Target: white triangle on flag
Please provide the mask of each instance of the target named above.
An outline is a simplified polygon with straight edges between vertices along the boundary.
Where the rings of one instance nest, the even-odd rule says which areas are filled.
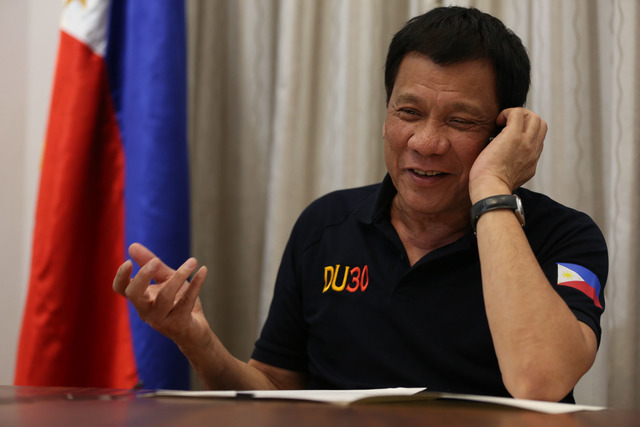
[[[577,281],[585,281],[578,273],[571,269],[565,266],[558,264],[558,268],[557,281],[558,284],[566,282]]]
[[[67,0],[64,6],[64,10],[62,15],[61,30],[89,46],[93,52],[100,56],[104,56],[106,51],[108,22],[111,0]]]

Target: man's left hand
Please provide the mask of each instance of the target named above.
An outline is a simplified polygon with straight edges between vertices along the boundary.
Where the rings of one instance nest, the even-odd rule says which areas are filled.
[[[534,176],[537,164],[541,154],[547,130],[547,123],[533,112],[524,108],[510,108],[501,112],[496,119],[496,124],[504,129],[487,146],[480,154],[474,163],[470,172],[469,187],[471,202],[474,203],[486,197],[501,194],[510,194]]]

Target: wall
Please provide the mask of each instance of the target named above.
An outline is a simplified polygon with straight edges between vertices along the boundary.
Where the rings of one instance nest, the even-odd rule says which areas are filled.
[[[0,284],[1,295],[0,302],[0,384],[11,384],[13,380],[17,342],[28,278],[33,215],[39,168],[39,161],[45,129],[58,40],[58,27],[62,2],[45,0],[10,1],[0,0],[0,55],[3,65],[0,81],[0,216]]]

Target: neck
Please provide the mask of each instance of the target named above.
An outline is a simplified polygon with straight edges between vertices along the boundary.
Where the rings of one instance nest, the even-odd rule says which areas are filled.
[[[464,235],[469,224],[468,210],[461,212],[453,212],[434,214],[422,214],[403,209],[396,196],[392,202],[391,211],[391,221],[403,244],[409,258],[410,265],[414,265],[419,260],[431,251],[452,243]]]

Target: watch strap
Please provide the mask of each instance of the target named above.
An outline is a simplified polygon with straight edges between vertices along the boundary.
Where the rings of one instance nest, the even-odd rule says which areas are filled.
[[[497,209],[510,209],[515,212],[521,225],[524,226],[525,222],[524,219],[524,215],[519,197],[514,194],[510,195],[499,195],[488,197],[479,201],[472,206],[471,211],[471,222],[474,233],[476,230],[476,225],[481,215],[489,211]]]

